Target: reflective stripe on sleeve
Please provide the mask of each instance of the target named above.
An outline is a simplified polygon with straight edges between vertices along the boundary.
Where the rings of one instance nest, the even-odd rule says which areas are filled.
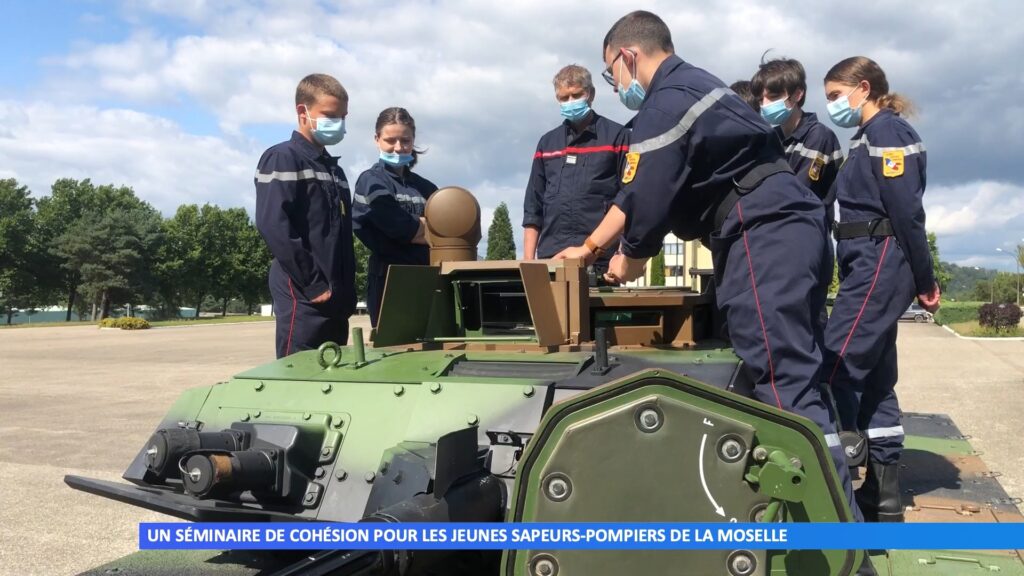
[[[312,169],[305,169],[300,171],[273,171],[268,173],[256,172],[255,178],[258,183],[268,183],[274,181],[295,181],[310,180],[314,179],[323,181],[332,182],[345,189],[349,188],[348,182],[327,172],[315,171]]]
[[[851,153],[855,149],[861,146],[865,146],[868,150],[870,156],[878,157],[882,157],[885,152],[902,151],[905,156],[925,152],[926,150],[925,146],[921,141],[910,145],[899,147],[877,147],[870,144],[866,136],[863,136],[859,139],[851,140],[850,149]]]
[[[356,203],[367,205],[371,203],[378,198],[382,196],[387,196],[392,194],[387,190],[378,190],[368,195],[354,194],[353,198]],[[425,205],[426,201],[423,197],[416,195],[399,194],[392,195],[396,200]]]
[[[663,148],[681,139],[695,123],[699,117],[724,96],[732,92],[727,88],[719,87],[710,92],[689,108],[678,123],[663,134],[629,146],[629,152],[642,154]]]
[[[785,152],[786,154],[797,153],[801,156],[814,160],[819,159],[826,163],[830,157],[821,152],[804,146],[803,143],[794,143],[786,147]]]

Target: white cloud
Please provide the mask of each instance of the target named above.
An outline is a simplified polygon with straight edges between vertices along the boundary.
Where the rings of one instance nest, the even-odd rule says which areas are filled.
[[[382,3],[360,0],[345,3],[183,0],[144,0],[124,3],[120,16],[128,25],[126,40],[98,45],[82,38],[65,56],[47,60],[43,85],[25,88],[27,102],[0,102],[0,170],[17,175],[42,194],[58,176],[76,176],[132,184],[141,196],[166,211],[185,201],[252,206],[251,174],[260,151],[273,141],[254,142],[244,134],[256,128],[265,139],[269,124],[285,139],[294,120],[293,97],[297,80],[315,70],[338,76],[352,94],[347,139],[334,149],[352,181],[377,158],[371,137],[376,114],[386,106],[405,105],[418,120],[418,144],[430,148],[418,170],[439,185],[462,185],[476,192],[487,216],[500,201],[508,202],[518,239],[523,189],[536,140],[559,121],[549,81],[560,66],[573,61],[591,68],[599,90],[595,108],[620,122],[630,116],[600,79],[600,42],[609,26],[628,9],[609,0],[582,5],[534,0],[483,5],[469,0]],[[808,110],[823,112],[820,81],[831,64],[854,53],[872,56],[887,70],[892,89],[906,93],[919,105],[922,114],[912,121],[929,147],[929,227],[940,234],[940,247],[956,255],[1023,227],[1020,212],[1024,175],[1019,159],[1024,148],[1024,80],[1014,59],[1024,51],[1024,35],[1005,23],[1021,20],[1024,4],[965,4],[951,0],[930,3],[927,10],[900,10],[881,0],[864,0],[855,11],[803,1],[776,7],[759,2],[714,0],[697,5],[656,0],[647,7],[669,22],[679,55],[730,82],[751,76],[764,50],[801,59],[809,75]],[[129,109],[159,110],[171,106],[179,119],[192,110],[212,118],[220,133],[198,137],[180,123]],[[184,26],[186,33],[169,33],[168,20]]]
[[[169,120],[125,109],[101,109],[85,106],[58,106],[50,102],[38,102],[30,105],[0,100],[0,124],[7,128],[0,136],[0,166],[5,167],[6,176],[17,178],[38,196],[45,195],[55,180],[64,177],[82,179],[89,178],[96,184],[130,185],[139,196],[166,214],[172,213],[178,205],[186,203],[215,203],[225,206],[244,206],[252,213],[254,198],[252,176],[260,151],[254,147],[238,149],[221,138],[189,134]]]
[[[978,181],[949,187],[940,186],[928,190],[925,196],[929,230],[939,235],[957,235],[975,233],[980,230],[985,230],[990,234],[994,234],[1011,222],[1024,217],[1024,186],[1005,182]]]

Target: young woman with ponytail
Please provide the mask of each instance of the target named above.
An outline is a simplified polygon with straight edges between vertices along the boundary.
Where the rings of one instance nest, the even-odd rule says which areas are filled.
[[[940,293],[934,275],[925,229],[925,215],[922,201],[926,180],[926,150],[918,135],[905,118],[913,109],[908,99],[890,91],[885,73],[874,60],[861,56],[844,59],[829,70],[824,80],[829,116],[837,126],[856,129],[847,158],[837,176],[834,192],[839,206],[839,221],[835,226],[840,287],[826,330],[824,376],[835,398],[843,429],[861,432],[869,441],[869,459],[865,481],[857,493],[857,502],[868,521],[903,521],[897,472],[904,439],[895,387],[897,379],[896,335],[898,319],[916,297],[922,306],[932,312],[939,307]]]
[[[405,108],[391,107],[380,112],[375,126],[374,141],[379,151],[379,161],[359,176],[353,195],[353,232],[370,251],[367,273],[367,306],[372,326],[376,327],[389,266],[393,264],[412,265],[425,265],[429,263],[429,249],[425,235],[424,209],[426,201],[438,187],[412,170],[423,152],[415,148],[416,122]]]

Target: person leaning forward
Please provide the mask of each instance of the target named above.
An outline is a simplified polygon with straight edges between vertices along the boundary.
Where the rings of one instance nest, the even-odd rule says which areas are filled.
[[[276,321],[276,353],[279,358],[300,350],[315,349],[326,341],[347,344],[348,320],[355,308],[354,262],[349,184],[335,157],[327,153],[325,146],[339,143],[345,134],[344,120],[348,112],[348,94],[335,78],[324,74],[312,74],[302,79],[297,88],[295,102],[298,126],[289,140],[268,148],[259,161],[255,176],[256,197],[256,225],[274,257],[268,278]]]
[[[813,420],[823,431],[854,518],[860,520],[846,463],[838,438],[835,415],[821,393],[819,378],[822,361],[821,334],[815,327],[816,298],[825,296],[819,284],[830,279],[825,247],[826,232],[823,203],[798,182],[786,162],[781,143],[769,125],[718,78],[676,57],[668,28],[657,15],[639,10],[621,18],[609,31],[604,42],[605,77],[616,90],[623,104],[638,113],[631,122],[630,144],[621,178],[623,187],[602,223],[592,232],[585,245],[564,250],[558,257],[594,259],[593,246],[607,246],[621,236],[622,253],[611,258],[608,275],[612,281],[629,281],[641,275],[646,260],[658,253],[669,230],[685,240],[710,235],[718,304],[724,314],[734,349],[754,379],[754,398]]]
[[[541,137],[534,155],[532,169],[524,200],[524,259],[550,258],[564,248],[580,244],[602,219],[619,190],[618,176],[625,140],[623,126],[598,114],[591,108],[595,93],[590,71],[578,65],[570,65],[561,69],[553,79],[556,99],[560,105],[563,123]],[[607,269],[609,254],[602,254],[596,261],[595,268],[602,273]]]

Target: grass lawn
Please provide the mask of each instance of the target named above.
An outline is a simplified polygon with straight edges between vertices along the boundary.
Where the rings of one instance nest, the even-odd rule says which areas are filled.
[[[152,327],[185,326],[195,326],[213,324],[249,322],[261,322],[274,321],[274,317],[254,316],[247,316],[241,315],[237,316],[227,315],[229,316],[203,317],[198,319],[192,318],[155,321],[150,323]]]
[[[972,321],[967,321],[948,324],[949,327],[962,336],[977,337],[1019,337],[1024,336],[1024,329],[1018,327],[1010,331],[1003,331],[997,332],[990,328],[982,328],[977,320]]]
[[[95,322],[85,321],[72,321],[70,322],[47,322],[27,323],[13,324],[9,325],[5,324],[0,325],[0,329],[18,329],[25,328],[48,327],[75,326],[97,325]]]
[[[234,315],[229,315],[224,317],[219,316],[213,317],[202,317],[198,319],[192,318],[154,321],[149,323],[153,327],[184,326],[196,326],[214,324],[249,322],[259,322],[274,321],[273,317]],[[0,329],[13,329],[45,327],[84,326],[97,325],[97,322],[82,321],[78,322],[53,322],[17,324],[9,326],[5,325],[0,326]]]

